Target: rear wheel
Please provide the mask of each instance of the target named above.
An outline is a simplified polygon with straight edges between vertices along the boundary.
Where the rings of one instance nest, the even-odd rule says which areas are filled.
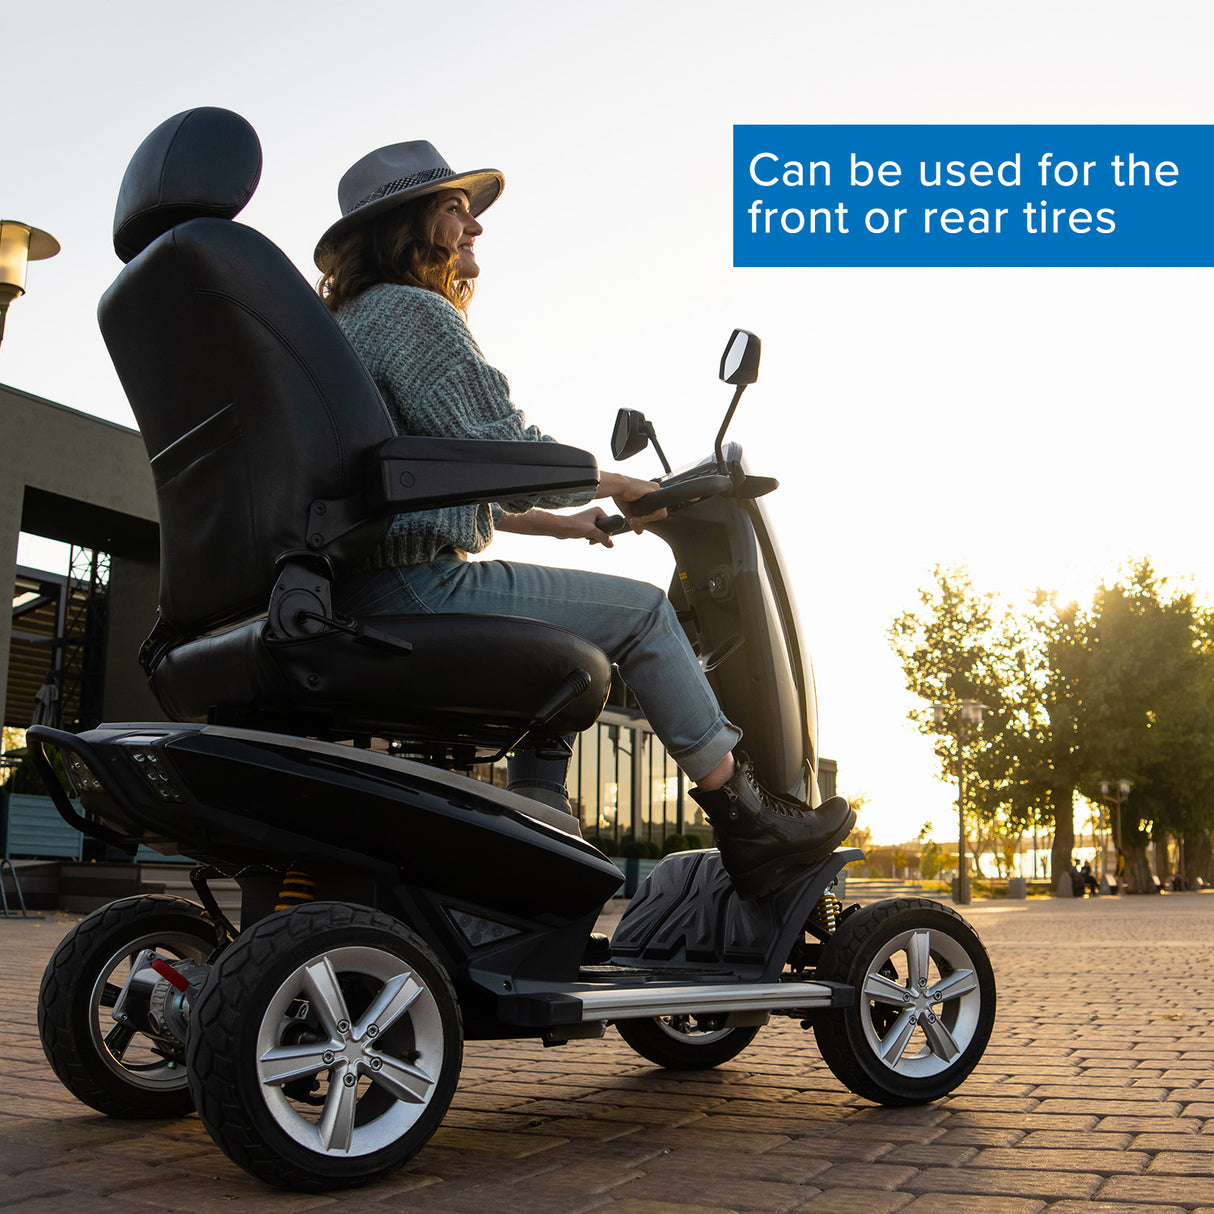
[[[817,979],[844,983],[855,988],[855,1005],[817,1014],[812,1023],[821,1053],[835,1075],[853,1092],[883,1105],[927,1104],[956,1088],[976,1066],[989,1040],[995,1016],[996,994],[993,972],[985,950],[971,926],[951,909],[925,899],[888,900],[859,910],[844,920],[825,946],[816,970]]]
[[[758,1032],[758,1027],[726,1027],[724,1015],[689,1015],[685,1014],[617,1022],[616,1026],[621,1036],[639,1055],[660,1066],[672,1069],[710,1069],[732,1059],[748,1046]]]
[[[337,903],[312,903],[274,914],[245,930],[219,960],[196,1003],[189,1036],[189,1076],[200,1116],[217,1144],[239,1165],[270,1184],[301,1190],[338,1189],[370,1182],[400,1166],[419,1150],[438,1127],[455,1091],[463,1049],[458,1006],[448,977],[423,941],[394,919],[370,909]]]
[[[154,955],[169,961],[205,962],[216,946],[216,929],[200,906],[183,899],[155,894],[122,899],[90,913],[60,942],[47,967],[39,990],[38,1023],[44,1051],[57,1077],[78,1099],[105,1114],[121,1118],[168,1118],[188,1115],[193,1109],[183,1060],[184,1044],[146,1033],[146,1015],[129,1015],[118,1005],[135,969],[144,971]],[[163,1013],[176,1023],[179,997],[153,974],[142,994],[143,1013],[147,1012],[148,992],[158,986]],[[133,1012],[138,998],[124,1002]]]

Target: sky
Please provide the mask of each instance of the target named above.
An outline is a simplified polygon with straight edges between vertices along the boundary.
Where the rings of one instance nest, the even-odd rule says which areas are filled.
[[[879,842],[913,839],[927,820],[947,839],[956,791],[936,778],[930,743],[907,722],[910,699],[885,632],[938,565],[966,561],[978,586],[1015,596],[1038,584],[1081,599],[1131,557],[1150,555],[1161,572],[1214,588],[1208,509],[1210,269],[911,268],[741,269],[731,263],[733,124],[1212,124],[1214,8],[1199,0],[1027,0],[1011,8],[967,2],[620,0],[609,5],[471,0],[449,5],[398,0],[213,0],[202,8],[169,0],[47,0],[5,16],[7,117],[0,173],[0,213],[54,233],[63,253],[30,266],[26,295],[12,306],[0,355],[0,382],[121,424],[134,424],[95,325],[96,302],[119,268],[110,243],[114,201],[125,164],[145,134],[170,115],[199,104],[236,109],[259,131],[265,159],[260,188],[241,218],[268,234],[312,281],[311,248],[337,215],[336,180],[369,149],[412,138],[429,138],[456,169],[501,168],[507,189],[485,218],[471,328],[532,422],[612,466],[607,443],[618,406],[644,409],[676,466],[708,450],[729,393],[715,378],[722,346],[734,326],[763,338],[763,364],[732,425],[754,471],[781,479],[770,499],[816,666],[823,754],[838,760],[840,791],[867,799],[861,821]],[[611,552],[551,540],[499,536],[491,555],[604,570],[668,583],[671,554],[655,536],[621,538]],[[658,463],[646,452],[620,469],[652,476]]]

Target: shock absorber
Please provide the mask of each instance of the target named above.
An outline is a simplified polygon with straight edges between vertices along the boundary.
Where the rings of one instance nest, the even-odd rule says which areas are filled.
[[[307,871],[292,869],[285,874],[275,910],[280,911],[315,900],[315,881]]]
[[[827,936],[835,934],[842,907],[840,900],[831,891],[827,890],[821,896],[810,916],[812,922],[822,930]]]

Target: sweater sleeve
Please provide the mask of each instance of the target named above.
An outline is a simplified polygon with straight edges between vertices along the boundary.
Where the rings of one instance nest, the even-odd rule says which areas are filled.
[[[527,422],[523,413],[511,402],[507,378],[485,359],[459,311],[437,293],[413,288],[386,285],[368,291],[366,326],[375,330],[370,344],[377,352],[377,365],[371,372],[384,389],[401,433],[486,440],[546,442],[555,440]],[[594,490],[506,501],[500,505],[509,512],[523,512],[535,505],[553,509],[591,501]]]

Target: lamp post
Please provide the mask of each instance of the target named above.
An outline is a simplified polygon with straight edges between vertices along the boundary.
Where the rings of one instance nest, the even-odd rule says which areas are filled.
[[[987,706],[976,700],[966,699],[961,702],[955,734],[958,748],[958,831],[959,837],[957,889],[953,900],[960,905],[970,904],[971,893],[966,864],[966,854],[967,838],[965,824],[965,744],[971,733],[981,727],[982,715]],[[933,703],[933,719],[937,730],[945,727],[948,704],[938,701]]]
[[[0,341],[3,340],[5,319],[9,305],[24,293],[27,263],[32,260],[46,259],[55,256],[60,250],[59,242],[51,235],[22,222],[0,219]]]
[[[1116,781],[1103,780],[1099,783],[1102,799],[1108,804],[1115,807],[1116,813],[1112,822],[1116,858],[1115,863],[1115,874],[1118,878],[1117,892],[1121,893],[1121,885],[1119,867],[1122,854],[1121,821],[1121,809],[1132,790],[1132,783],[1124,778]],[[1102,885],[1107,886],[1108,884],[1102,856]],[[1111,892],[1106,888],[1101,892]]]

